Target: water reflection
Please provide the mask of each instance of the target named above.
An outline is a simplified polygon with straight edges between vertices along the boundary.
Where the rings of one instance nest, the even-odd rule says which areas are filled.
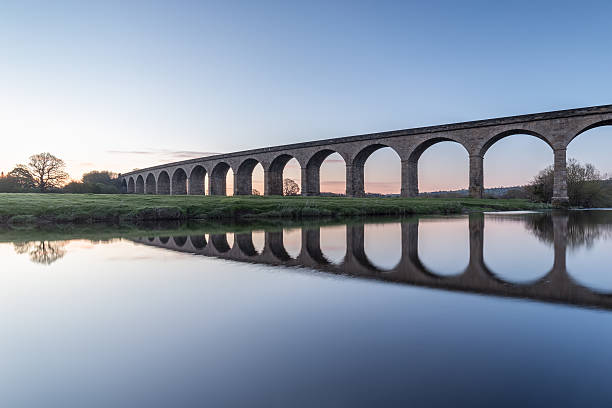
[[[236,245],[228,245],[225,234],[211,235],[211,245],[199,249],[188,241],[182,246],[177,246],[171,241],[140,239],[138,243],[226,259],[272,265],[301,266],[326,272],[429,287],[607,308],[612,308],[612,299],[604,294],[612,289],[612,274],[580,268],[567,268],[566,256],[570,254],[571,266],[576,265],[572,256],[577,254],[584,258],[594,248],[603,245],[603,252],[609,251],[612,212],[603,212],[596,214],[579,213],[499,214],[475,214],[458,218],[412,219],[394,223],[380,224],[359,223],[336,227],[307,226],[300,229],[301,247],[295,256],[290,255],[285,247],[286,243],[297,244],[296,239],[285,240],[286,230],[264,231],[264,247],[262,251],[255,251],[251,233],[236,233]],[[606,265],[601,260],[591,262],[598,271],[607,271]],[[423,254],[430,257],[426,264],[422,258]],[[600,259],[598,255],[591,259]]]
[[[532,299],[606,308],[612,308],[612,275],[609,266],[612,262],[612,211],[577,211],[567,213],[497,214],[474,214],[458,217],[428,217],[381,223],[363,222],[332,226],[309,225],[298,228],[246,231],[222,233],[218,227],[214,233],[166,233],[155,236],[151,234],[132,240],[140,244],[230,260],[271,265],[312,268],[325,272],[444,289]],[[34,262],[48,265],[65,256],[67,241],[41,241],[13,242],[14,252],[28,256]]]
[[[63,257],[66,253],[65,247],[68,241],[31,241],[27,242],[13,242],[14,249],[17,254],[27,254],[32,262],[48,265]]]

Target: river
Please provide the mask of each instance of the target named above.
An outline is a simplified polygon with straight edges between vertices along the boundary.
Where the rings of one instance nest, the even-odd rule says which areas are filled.
[[[493,213],[396,219],[372,219],[341,222],[252,225],[195,225],[132,230],[111,229],[7,230],[0,232],[0,362],[0,407],[306,407],[413,406],[418,407],[581,406],[610,406],[612,399],[609,374],[612,369],[612,209],[558,213]]]

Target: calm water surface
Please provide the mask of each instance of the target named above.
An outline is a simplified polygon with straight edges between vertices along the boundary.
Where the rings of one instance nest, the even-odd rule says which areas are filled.
[[[206,228],[147,234],[105,233],[103,241],[79,238],[78,231],[49,239],[49,233],[0,232],[2,268],[0,282],[0,407],[255,407],[462,406],[612,406],[612,210],[561,213],[502,213],[324,225],[259,230]]]

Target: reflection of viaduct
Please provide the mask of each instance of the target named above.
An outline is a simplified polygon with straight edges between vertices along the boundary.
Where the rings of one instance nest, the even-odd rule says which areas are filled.
[[[234,195],[247,195],[252,193],[252,171],[259,162],[264,170],[264,195],[282,195],[283,169],[290,159],[295,158],[301,166],[301,190],[303,195],[318,195],[320,191],[320,167],[326,157],[337,151],[346,163],[346,196],[364,196],[364,166],[369,156],[378,149],[388,147],[394,149],[401,159],[401,195],[405,197],[418,195],[418,160],[425,150],[438,142],[451,141],[461,144],[469,154],[469,188],[471,197],[483,197],[483,159],[488,149],[500,139],[516,134],[528,134],[539,138],[548,144],[554,152],[554,201],[560,204],[567,203],[566,158],[566,147],[575,137],[592,128],[612,124],[612,105],[510,117],[346,137],[264,148],[205,157],[146,168],[121,175],[124,191],[130,193],[163,194],[204,194],[204,179],[208,175],[209,193],[213,195],[226,195],[226,175],[231,167],[234,174]]]
[[[333,264],[326,259],[320,247],[320,229],[302,228],[301,252],[296,259],[292,258],[284,248],[282,231],[265,231],[265,247],[259,254],[255,249],[251,233],[235,233],[233,247],[229,245],[225,234],[209,235],[210,243],[201,235],[195,236],[139,238],[136,242],[168,249],[242,262],[261,263],[270,265],[303,266],[330,273],[360,277],[427,287],[511,297],[527,298],[535,300],[612,309],[612,297],[589,289],[576,283],[567,273],[566,260],[568,215],[556,215],[552,217],[554,236],[554,263],[552,269],[543,277],[535,281],[523,284],[505,282],[496,276],[485,264],[483,252],[484,228],[484,215],[474,214],[469,217],[470,243],[470,260],[467,268],[461,274],[447,277],[437,275],[424,266],[418,256],[418,221],[402,222],[401,227],[402,252],[399,264],[391,270],[380,270],[368,260],[364,246],[364,225],[347,225],[346,255],[340,265]]]

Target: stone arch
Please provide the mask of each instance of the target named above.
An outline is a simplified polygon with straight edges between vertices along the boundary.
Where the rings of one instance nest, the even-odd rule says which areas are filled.
[[[596,128],[604,126],[612,126],[612,119],[607,119],[609,120],[599,120],[585,127],[581,130],[579,131],[575,134],[568,140],[567,145],[569,145],[575,138],[583,133]]]
[[[142,175],[139,175],[136,180],[135,187],[135,193],[140,194],[144,194],[144,190],[145,186],[144,179]]]
[[[498,133],[489,138],[482,146],[476,154],[482,157],[486,154],[487,150],[497,142],[500,140],[510,136],[523,134],[533,136],[542,140],[546,143],[553,149],[554,149],[553,143],[540,133],[531,130],[523,129],[513,129]]]
[[[365,176],[364,172],[365,168],[365,163],[372,153],[380,149],[388,147],[392,149],[401,157],[399,152],[394,148],[386,144],[376,143],[367,146],[363,148],[356,154],[347,170],[346,191],[347,196],[365,196]]]
[[[159,173],[157,180],[157,194],[164,195],[169,195],[170,193],[170,179],[168,173],[164,170]]]
[[[172,176],[172,181],[171,188],[172,188],[171,195],[183,195],[187,194],[187,175],[184,169],[178,167],[174,172]]]
[[[145,183],[145,194],[156,194],[156,185],[155,176],[151,173],[149,173],[146,178]]]
[[[265,195],[283,195],[283,171],[287,163],[291,160],[295,158],[297,160],[294,156],[289,154],[283,153],[273,159],[268,169],[265,182]]]
[[[200,165],[196,165],[192,170],[189,176],[189,195],[205,195],[205,183],[206,171],[204,167]]]
[[[335,150],[329,149],[322,149],[313,154],[307,162],[305,174],[306,179],[302,181],[303,190],[301,195],[312,196],[320,195],[321,189],[320,173],[321,167],[326,159],[334,153],[339,153]]]
[[[419,192],[419,161],[424,153],[433,146],[445,142],[452,142],[458,144],[464,148],[466,153],[469,155],[469,148],[460,140],[442,136],[438,136],[425,140],[416,146],[409,156],[406,162],[402,163],[402,195],[413,196],[418,196]]]
[[[128,191],[128,186],[125,178],[123,178],[121,182],[121,193],[127,193]]]
[[[234,195],[251,195],[253,190],[253,186],[252,179],[253,171],[260,162],[253,158],[247,158],[241,162],[235,174],[234,191]]]
[[[612,175],[612,165],[609,159],[609,153],[612,148],[612,119],[608,120],[598,121],[588,125],[583,124],[583,129],[575,134],[572,134],[567,145],[567,158],[574,159],[583,165],[591,164],[604,175]]]
[[[226,188],[226,180],[227,174],[230,168],[229,164],[225,162],[220,162],[214,166],[213,170],[209,176],[209,184],[210,182],[209,191],[209,195],[220,195],[222,196],[227,195]]]
[[[131,194],[135,193],[135,183],[134,178],[130,176],[128,181],[127,188],[127,192]]]
[[[470,160],[474,166],[480,166],[480,162],[476,165],[475,161],[482,162],[482,189],[504,186],[525,185],[546,166],[554,164],[555,149],[552,142],[541,134],[530,130],[518,129],[513,129],[499,133],[486,141],[476,156],[471,156]],[[511,149],[518,149],[524,152],[520,160],[520,166],[517,166],[516,153]],[[507,170],[514,167],[516,171]]]
[[[159,238],[160,242],[165,245],[169,242],[170,237],[166,236],[162,236],[160,237]]]

